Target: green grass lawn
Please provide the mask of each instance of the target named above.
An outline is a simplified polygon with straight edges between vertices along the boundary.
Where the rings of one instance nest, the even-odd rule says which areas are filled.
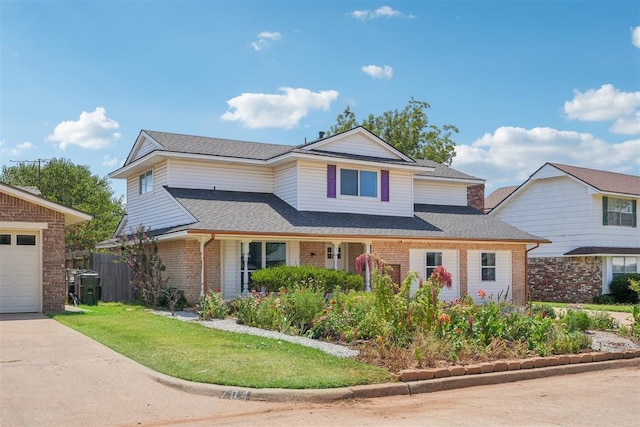
[[[606,304],[580,304],[579,306],[586,310],[619,312],[629,313],[633,313],[633,305],[629,304],[618,304],[614,305]],[[550,305],[554,307],[563,308],[568,308],[576,306],[576,304],[572,303],[546,302],[533,302],[534,305]]]
[[[292,389],[340,387],[394,381],[389,373],[385,370],[350,359],[343,359],[332,356],[318,350],[287,342],[250,335],[233,333],[207,328],[197,323],[189,323],[152,314],[142,307],[119,304],[106,303],[95,306],[82,306],[89,311],[77,313],[62,313],[51,316],[56,320],[76,330],[126,356],[154,370],[175,377],[198,382],[257,388],[287,388]]]

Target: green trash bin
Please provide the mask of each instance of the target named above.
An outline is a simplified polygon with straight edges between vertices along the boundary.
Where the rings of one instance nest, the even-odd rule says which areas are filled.
[[[96,305],[101,297],[101,291],[100,278],[99,273],[89,272],[87,273],[82,273],[78,275],[76,281],[79,282],[79,299],[81,304],[90,305]]]

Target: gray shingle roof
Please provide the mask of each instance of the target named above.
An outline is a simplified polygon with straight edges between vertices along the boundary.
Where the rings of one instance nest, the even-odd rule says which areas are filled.
[[[590,255],[602,255],[606,254],[615,255],[640,255],[640,247],[634,247],[636,248],[628,247],[579,247],[564,254],[565,255],[573,256]]]
[[[546,242],[546,240],[532,235],[466,206],[449,206],[415,205],[415,217],[403,217],[326,212],[298,211],[276,196],[269,193],[240,192],[175,188],[165,189],[196,218],[197,222],[179,227],[169,231],[175,231],[187,229],[226,232],[330,236],[365,236],[385,238],[402,237],[409,238],[519,241],[536,242]]]
[[[164,150],[173,152],[210,155],[258,160],[266,160],[290,151],[296,147],[292,145],[283,145],[234,140],[197,136],[170,133],[147,130],[143,130],[149,135],[162,145]]]
[[[601,191],[633,195],[640,196],[640,176],[629,175],[618,173],[566,165],[555,163],[549,163],[549,164],[566,173]]]
[[[428,173],[419,174],[419,176],[430,176],[446,178],[463,179],[470,179],[479,180],[481,179],[461,172],[454,169],[448,166],[431,160],[423,159],[415,159],[416,163],[421,166],[431,167],[435,168],[434,172]]]

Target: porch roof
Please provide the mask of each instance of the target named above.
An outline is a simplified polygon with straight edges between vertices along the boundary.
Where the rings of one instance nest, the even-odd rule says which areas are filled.
[[[385,238],[409,238],[535,242],[548,242],[548,240],[530,234],[471,208],[464,206],[415,205],[413,217],[404,217],[326,212],[298,211],[272,193],[241,192],[164,187],[168,193],[196,218],[196,222],[171,229],[161,230],[165,233],[188,230],[206,230],[215,233],[241,233],[326,236]]]

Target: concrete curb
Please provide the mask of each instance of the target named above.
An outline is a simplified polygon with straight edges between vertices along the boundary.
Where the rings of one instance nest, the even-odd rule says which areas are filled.
[[[527,369],[508,370],[470,375],[451,376],[429,379],[421,379],[409,382],[402,382],[327,389],[259,389],[199,383],[179,379],[155,372],[150,374],[154,380],[164,385],[189,393],[216,397],[220,399],[278,402],[300,402],[325,403],[348,399],[373,398],[397,395],[409,395],[434,392],[486,385],[490,385],[534,379],[602,370],[635,367],[640,367],[640,357],[633,358],[623,358],[597,362],[568,364]]]

